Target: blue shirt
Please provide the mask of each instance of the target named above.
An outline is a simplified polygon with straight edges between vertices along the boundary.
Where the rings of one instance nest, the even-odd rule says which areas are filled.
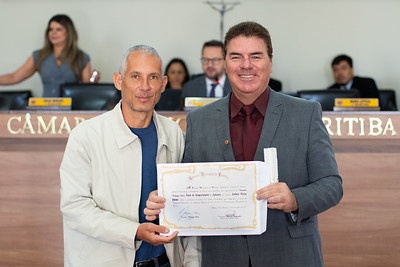
[[[139,222],[141,223],[146,222],[144,213],[144,209],[146,205],[146,201],[150,192],[157,189],[157,176],[156,159],[158,142],[156,129],[153,119],[150,124],[147,128],[130,128],[132,132],[138,136],[141,142],[142,146],[142,182],[141,195],[139,209]],[[135,262],[146,260],[156,257],[160,255],[166,251],[163,245],[158,246],[154,246],[148,243],[143,241],[139,249],[136,251]]]

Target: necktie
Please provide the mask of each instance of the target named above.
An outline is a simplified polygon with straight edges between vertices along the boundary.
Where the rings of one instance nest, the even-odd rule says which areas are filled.
[[[218,84],[219,83],[212,83],[211,86],[211,90],[209,96],[210,97],[215,97],[215,89]]]
[[[253,161],[257,146],[259,138],[259,136],[256,128],[254,123],[251,119],[251,115],[255,108],[255,106],[253,105],[244,105],[242,108],[245,118],[243,128],[243,140],[242,138],[243,146],[244,160],[247,161]]]

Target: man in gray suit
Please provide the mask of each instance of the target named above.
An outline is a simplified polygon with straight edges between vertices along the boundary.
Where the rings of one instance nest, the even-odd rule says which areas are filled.
[[[269,33],[263,26],[254,22],[244,22],[232,27],[226,34],[224,48],[227,74],[232,86],[232,93],[220,100],[193,111],[187,115],[187,122],[185,148],[183,162],[216,162],[250,160],[263,161],[263,148],[273,147],[277,148],[279,181],[257,190],[257,199],[267,199],[268,207],[267,230],[261,235],[237,236],[202,236],[202,266],[211,267],[215,266],[290,267],[323,267],[323,260],[317,215],[334,206],[341,200],[343,194],[342,185],[330,139],[322,119],[321,107],[319,103],[296,98],[276,92],[267,85],[272,71],[272,57],[273,51]],[[254,111],[250,115],[258,136],[258,143],[252,150],[251,139],[244,131],[248,119],[243,116],[249,106],[254,106]],[[165,200],[152,193],[149,198],[153,210],[144,214],[152,216],[157,215]]]
[[[214,40],[203,43],[201,60],[202,66],[203,74],[196,77],[191,80],[185,84],[182,93],[181,98],[183,99],[186,97],[221,97],[226,95],[231,92],[231,86],[227,78],[224,66],[223,49],[223,43],[220,41]]]

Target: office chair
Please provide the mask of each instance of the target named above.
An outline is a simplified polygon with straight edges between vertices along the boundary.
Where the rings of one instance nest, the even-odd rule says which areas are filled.
[[[0,110],[25,110],[28,105],[29,98],[33,96],[30,90],[23,90],[21,91],[0,91]]]
[[[396,96],[395,91],[391,89],[379,89],[379,104],[382,112],[383,111],[397,111]]]
[[[278,80],[271,78],[270,77],[269,83],[268,85],[274,90],[278,92],[282,91],[282,82]]]
[[[308,100],[312,100],[320,103],[323,111],[333,111],[333,110],[335,103],[335,98],[358,98],[360,95],[358,90],[356,89],[345,90],[337,89],[322,89],[318,90],[301,90],[297,92],[298,96],[301,98],[307,99]]]
[[[71,97],[72,101],[71,110],[106,110],[110,109],[110,105],[118,91],[115,87],[113,83],[73,83],[67,83],[61,86],[61,97]]]

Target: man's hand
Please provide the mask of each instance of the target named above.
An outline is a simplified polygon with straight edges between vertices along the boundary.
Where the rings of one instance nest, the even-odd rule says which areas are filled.
[[[158,225],[151,223],[141,223],[137,230],[136,237],[141,240],[145,241],[155,246],[162,245],[162,244],[171,243],[176,236],[177,236],[178,232],[176,231],[171,235],[170,236],[166,236],[160,235],[161,233],[165,234],[169,232],[169,229],[163,226]]]
[[[295,196],[289,188],[286,183],[280,182],[276,182],[278,183],[273,183],[256,191],[258,200],[267,199],[268,204],[268,208],[281,210],[287,213],[297,211],[298,209],[297,201]]]
[[[150,192],[147,202],[146,200],[146,207],[144,210],[144,214],[146,215],[145,219],[149,221],[153,221],[158,218],[159,213],[160,215],[161,209],[165,207],[165,198],[163,197],[158,196],[158,194],[157,190]]]

